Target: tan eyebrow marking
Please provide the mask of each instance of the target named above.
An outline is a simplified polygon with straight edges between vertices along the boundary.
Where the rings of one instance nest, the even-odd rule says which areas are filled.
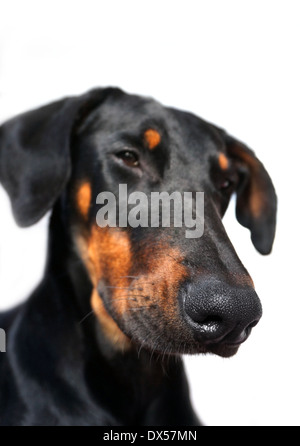
[[[224,153],[220,153],[219,156],[219,164],[222,170],[227,170],[229,166],[229,161],[225,154]]]
[[[159,145],[159,144],[161,140],[161,136],[158,131],[157,131],[153,129],[149,129],[145,131],[144,136],[147,143],[149,149],[152,150]]]
[[[92,190],[91,192],[91,187],[90,183],[86,182],[82,183],[77,192],[77,205],[80,212],[87,220],[91,201]]]

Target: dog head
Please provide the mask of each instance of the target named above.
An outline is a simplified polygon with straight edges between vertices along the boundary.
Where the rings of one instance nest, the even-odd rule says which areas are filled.
[[[154,100],[127,94],[116,88],[94,90],[79,97],[67,98],[17,117],[2,125],[0,132],[0,180],[11,198],[13,213],[19,225],[28,226],[36,222],[60,200],[64,199],[64,219],[87,272],[93,290],[89,301],[105,336],[116,348],[126,349],[134,345],[163,353],[187,353],[212,352],[224,356],[233,356],[261,317],[261,305],[250,277],[238,258],[222,224],[222,219],[232,195],[236,193],[236,213],[238,221],[250,230],[253,244],[264,255],[271,251],[275,231],[276,197],[272,182],[263,165],[249,148],[219,128],[189,113],[162,106]],[[197,213],[196,192],[202,192],[202,227],[196,237],[186,230],[188,217],[181,206],[179,213],[185,223],[181,228],[172,217],[169,225],[161,226],[166,202],[151,215],[153,197],[162,198],[166,192],[174,208],[176,197],[189,207],[191,220]],[[116,214],[115,220],[99,225],[99,213],[104,217],[105,206],[111,197]],[[134,206],[134,197],[139,206],[145,197],[148,207]],[[126,213],[122,195],[126,186]],[[185,193],[189,193],[190,200],[184,201]]]

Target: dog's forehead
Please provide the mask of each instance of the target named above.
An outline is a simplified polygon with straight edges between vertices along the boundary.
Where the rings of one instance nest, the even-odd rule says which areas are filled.
[[[102,104],[91,114],[90,119],[93,123],[95,128],[102,129],[108,131],[135,131],[140,128],[143,124],[147,122],[162,126],[166,125],[168,118],[167,109],[158,102],[152,99],[124,93],[121,95],[108,97],[106,101]]]
[[[167,140],[172,143],[176,142],[180,150],[202,152],[208,148],[213,151],[222,149],[224,143],[217,129],[209,123],[195,115],[178,109],[164,106],[160,103],[151,98],[123,93],[120,95],[110,97],[90,115],[89,120],[92,124],[92,129],[97,132],[113,133],[115,132],[130,133],[137,136],[148,131],[153,129],[160,134],[155,138],[163,143]]]

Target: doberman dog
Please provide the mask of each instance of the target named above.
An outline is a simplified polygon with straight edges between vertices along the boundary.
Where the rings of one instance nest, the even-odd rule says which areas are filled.
[[[80,96],[66,98],[18,116],[4,123],[0,129],[0,179],[11,200],[14,217],[20,226],[26,227],[36,223],[51,209],[46,270],[41,283],[26,302],[0,316],[0,326],[7,334],[6,353],[0,354],[0,425],[91,425],[118,426],[181,425],[192,426],[200,424],[190,401],[188,386],[181,354],[213,353],[225,357],[233,356],[262,316],[262,308],[251,278],[236,254],[221,221],[232,195],[236,193],[236,213],[238,221],[251,231],[252,243],[261,254],[269,254],[273,244],[276,216],[276,194],[269,175],[252,150],[220,128],[201,119],[190,113],[161,105],[152,99],[128,94],[117,88],[97,88]],[[183,228],[167,227],[99,227],[96,223],[97,193],[108,190],[117,197],[119,184],[126,184],[129,191],[180,191],[204,191],[204,234],[198,238],[186,238]]]

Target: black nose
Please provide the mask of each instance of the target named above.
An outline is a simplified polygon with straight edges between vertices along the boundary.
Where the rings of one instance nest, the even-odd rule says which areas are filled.
[[[193,329],[194,337],[205,344],[210,344],[223,343],[237,345],[245,341],[249,335],[252,329],[258,322],[262,314],[262,307],[259,299],[254,289],[247,287],[234,287],[218,281],[209,279],[191,283],[187,285],[184,301],[184,312],[189,325]]]

